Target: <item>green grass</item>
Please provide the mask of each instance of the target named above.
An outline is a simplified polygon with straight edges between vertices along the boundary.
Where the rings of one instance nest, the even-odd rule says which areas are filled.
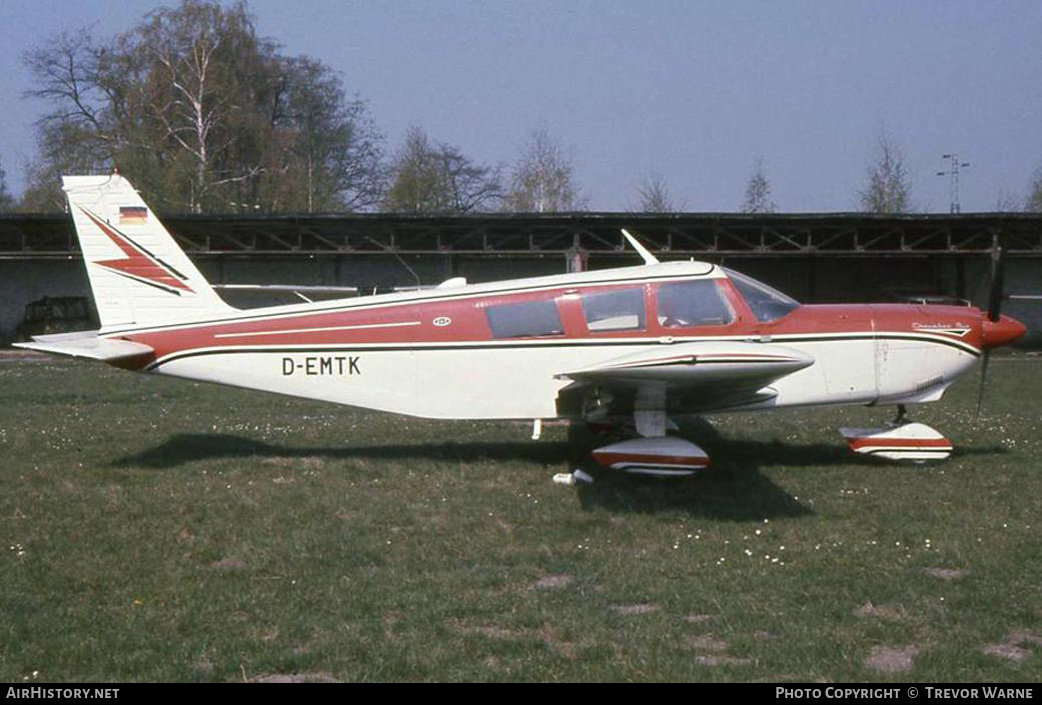
[[[601,474],[593,486],[561,487],[549,478],[570,468],[566,428],[551,426],[536,443],[522,424],[432,422],[125,373],[94,365],[32,360],[0,361],[0,681],[230,681],[288,674],[343,680],[818,680],[1025,681],[1042,677],[1041,436],[1042,360],[995,360],[984,417],[974,426],[975,378],[961,383],[943,401],[914,412],[956,442],[955,456],[931,466],[893,465],[849,454],[835,429],[844,425],[878,425],[892,409],[826,409],[717,417],[696,432],[715,466],[694,479],[659,481]],[[878,646],[915,651],[912,670],[887,674],[865,664]],[[1021,660],[984,652],[997,644]],[[962,571],[945,579],[928,570]]]

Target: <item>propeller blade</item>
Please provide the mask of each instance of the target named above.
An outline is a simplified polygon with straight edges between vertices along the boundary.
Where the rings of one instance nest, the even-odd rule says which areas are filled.
[[[991,251],[991,266],[990,287],[987,312],[989,321],[995,322],[999,320],[1003,298],[1005,258],[1005,252],[1000,243],[999,233],[994,233],[993,238],[993,245]]]
[[[979,422],[985,391],[987,370],[990,358],[991,349],[985,349],[982,356],[982,363],[980,383],[978,395],[978,400],[974,420],[975,425]]]
[[[993,242],[991,250],[991,266],[987,315],[989,321],[994,323],[1000,320],[1004,289],[1005,250],[1001,245],[1000,235],[996,231],[993,235]],[[991,348],[985,348],[982,357],[981,377],[974,423],[978,423],[982,408],[986,385],[987,372],[990,359]]]

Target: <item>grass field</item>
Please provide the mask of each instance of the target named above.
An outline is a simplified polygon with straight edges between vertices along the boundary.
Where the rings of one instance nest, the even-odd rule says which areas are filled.
[[[893,410],[841,409],[714,417],[698,436],[715,466],[694,479],[660,481],[600,475],[591,486],[563,487],[549,478],[570,468],[566,428],[551,426],[537,443],[522,424],[423,421],[31,357],[0,360],[0,681],[347,680],[530,680],[1037,681],[1042,674],[1042,435],[1042,359],[995,359],[984,416],[973,425],[976,378],[964,380],[942,402],[916,410],[915,417],[942,430],[958,448],[948,462],[924,467],[889,464],[849,454],[835,429],[844,425],[879,425]]]

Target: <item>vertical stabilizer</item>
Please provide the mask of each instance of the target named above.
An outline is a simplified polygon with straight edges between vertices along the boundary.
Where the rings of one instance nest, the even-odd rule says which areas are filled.
[[[107,328],[128,325],[148,325],[186,321],[212,316],[231,309],[221,300],[127,180],[117,174],[103,176],[65,176],[63,182],[103,331]]]

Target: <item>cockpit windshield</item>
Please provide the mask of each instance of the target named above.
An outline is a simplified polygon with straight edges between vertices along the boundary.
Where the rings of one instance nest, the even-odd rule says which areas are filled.
[[[728,268],[723,268],[732,283],[743,298],[758,321],[762,323],[771,322],[781,318],[800,306],[798,302],[790,297],[752,278]]]

